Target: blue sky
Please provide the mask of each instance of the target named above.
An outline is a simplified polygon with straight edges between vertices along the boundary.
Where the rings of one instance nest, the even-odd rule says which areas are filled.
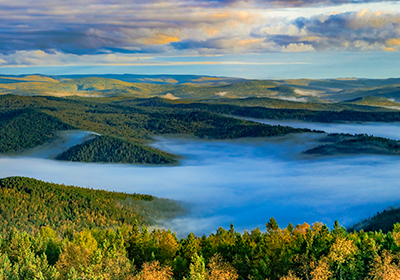
[[[338,0],[297,0],[205,1],[175,0],[171,1],[83,0],[68,0],[6,1],[0,0],[0,74],[94,74],[117,73],[150,74],[189,74],[231,76],[250,78],[309,78],[348,77],[387,78],[400,76],[399,56],[400,44],[400,1]]]

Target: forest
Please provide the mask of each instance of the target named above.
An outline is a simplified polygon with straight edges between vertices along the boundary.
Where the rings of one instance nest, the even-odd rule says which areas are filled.
[[[192,233],[181,238],[169,230],[157,227],[157,221],[172,219],[186,212],[184,207],[178,202],[143,194],[128,194],[61,185],[22,177],[0,178],[0,279],[109,279],[242,280],[278,280],[395,279],[400,273],[400,229],[398,208],[387,210],[359,223],[347,230],[336,221],[332,228],[322,223],[291,225],[281,228],[273,217],[266,221],[266,227],[237,232],[233,224],[227,229],[220,228],[208,235],[196,236]],[[280,126],[272,126],[239,119],[231,116],[273,119],[286,119],[321,122],[360,121],[387,122],[400,121],[400,112],[350,104],[324,105],[294,105],[287,101],[272,101],[265,98],[260,106],[254,106],[254,100],[248,99],[216,100],[168,100],[161,98],[136,98],[123,96],[101,98],[1,95],[0,100],[0,154],[16,154],[54,139],[61,130],[88,130],[102,135],[71,148],[58,156],[59,160],[91,162],[112,162],[158,164],[175,164],[180,158],[149,146],[154,136],[176,134],[207,139],[232,139],[244,137],[264,137],[306,132],[322,133],[318,131]],[[341,135],[340,140],[315,149],[335,149],[340,152],[375,148],[377,152],[385,150],[390,154],[398,153],[400,146],[398,141],[366,135]],[[265,92],[276,91],[289,95],[295,92],[289,88],[272,83],[230,85],[237,95],[251,85],[265,86]],[[61,85],[74,88],[80,84],[66,82]],[[268,108],[272,102],[283,108]],[[143,85],[136,91],[152,90]],[[103,84],[105,94],[110,84]]]
[[[42,226],[47,225],[61,232],[74,232],[89,228],[97,228],[101,229],[114,228],[124,225],[132,225],[136,222],[145,225],[154,225],[155,220],[174,217],[184,212],[183,207],[177,202],[170,200],[157,198],[150,195],[122,193],[49,183],[27,177],[9,177],[0,179],[0,232],[4,234],[14,228],[32,233],[36,233]]]
[[[0,138],[0,153],[7,154],[15,154],[54,139],[57,131],[75,129],[90,131],[103,135],[105,138],[96,138],[86,144],[76,147],[60,156],[59,159],[90,162],[107,162],[169,164],[177,161],[177,157],[148,146],[153,136],[158,135],[178,134],[213,139],[230,139],[242,137],[259,137],[283,135],[290,133],[307,132],[311,130],[261,124],[230,117],[199,108],[148,107],[143,104],[150,100],[115,98],[68,98],[4,95],[0,99],[0,110],[4,113],[0,115],[0,128],[4,136]],[[113,147],[113,151],[124,151],[125,156],[109,158],[111,154],[107,147]],[[103,147],[94,149],[95,144],[103,145]]]
[[[150,149],[145,146],[136,144],[123,140],[107,136],[97,136],[95,138],[78,145],[72,147],[66,151],[60,154],[55,158],[59,160],[84,162],[125,163],[157,164],[162,164],[175,163],[176,161],[173,155],[160,151],[154,152],[155,149]]]
[[[180,160],[177,156],[156,149],[148,145],[156,135],[183,135],[208,139],[233,139],[247,137],[264,137],[285,135],[291,133],[312,132],[308,129],[297,129],[285,126],[275,126],[239,119],[231,116],[272,119],[285,119],[328,123],[346,121],[372,121],[377,122],[400,121],[400,111],[378,111],[367,106],[361,106],[354,110],[346,106],[342,108],[338,105],[320,110],[298,109],[277,109],[253,106],[254,101],[243,99],[241,104],[237,98],[232,101],[236,105],[186,100],[173,101],[160,98],[128,98],[124,97],[106,98],[85,98],[75,97],[63,98],[51,97],[3,95],[0,99],[0,131],[3,136],[0,139],[0,154],[17,154],[57,138],[57,131],[74,129],[90,131],[102,135],[59,154],[57,159],[70,161],[157,164],[174,164]],[[371,138],[357,138],[315,148],[305,152],[320,155],[344,153],[399,154],[398,145],[394,140]],[[318,134],[323,131],[311,131]]]
[[[175,279],[190,279],[227,280],[244,279],[299,280],[312,279],[316,280],[341,279],[396,279],[400,272],[399,260],[400,242],[400,224],[395,224],[390,233],[358,231],[349,233],[336,222],[331,230],[321,223],[296,225],[289,224],[286,228],[280,228],[272,217],[266,224],[265,230],[257,228],[243,233],[235,231],[233,224],[228,230],[219,227],[214,233],[200,237],[190,234],[184,238],[178,239],[174,233],[161,229],[150,230],[145,226],[141,227],[137,224],[111,229],[88,228],[73,234],[58,232],[50,226],[41,226],[35,235],[14,229],[4,234],[0,241],[0,279],[158,279],[162,280]]]
[[[385,138],[362,134],[354,135],[345,135],[341,136],[348,139],[340,141],[340,140],[330,144],[321,145],[303,152],[305,154],[331,155],[346,154],[370,154],[393,155],[400,155],[400,141],[393,140]],[[339,134],[334,136],[341,138]]]
[[[388,231],[368,230],[348,231],[336,221],[331,229],[322,223],[292,225],[290,222],[285,228],[281,228],[272,216],[266,223],[265,228],[256,228],[242,232],[235,231],[233,223],[228,230],[220,227],[208,235],[196,236],[192,233],[179,239],[174,232],[160,228],[148,227],[155,223],[141,214],[146,213],[155,218],[171,219],[182,212],[182,208],[173,201],[166,201],[150,206],[141,202],[155,202],[159,199],[149,195],[119,193],[60,185],[22,177],[8,177],[0,180],[1,193],[0,198],[1,223],[0,244],[0,279],[127,279],[194,280],[203,279],[212,280],[261,279],[279,280],[394,279],[400,274],[400,223],[388,225],[393,221],[384,212],[371,219],[385,220]]]

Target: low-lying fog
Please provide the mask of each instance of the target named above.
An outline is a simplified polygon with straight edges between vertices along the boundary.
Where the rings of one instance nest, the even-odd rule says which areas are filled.
[[[51,182],[117,191],[145,193],[186,202],[192,205],[190,214],[165,224],[181,236],[191,231],[198,235],[213,233],[220,225],[227,229],[232,221],[237,230],[252,229],[259,226],[264,231],[266,222],[273,216],[281,227],[286,227],[289,222],[296,224],[306,222],[310,224],[319,221],[327,224],[331,227],[336,219],[345,226],[356,222],[400,201],[399,180],[400,157],[371,155],[327,157],[318,158],[301,156],[299,152],[319,144],[315,141],[321,134],[305,133],[279,137],[222,141],[210,141],[176,138],[159,138],[152,146],[184,156],[180,166],[146,166],[122,164],[103,164],[63,162],[47,159],[27,157],[0,157],[0,177],[15,176],[27,176]],[[396,131],[400,131],[400,124],[371,125],[353,124],[357,131],[347,132],[377,134],[383,127],[393,134],[392,138],[399,139],[400,133],[395,137]],[[342,131],[344,125],[338,124],[329,126]]]
[[[324,131],[328,133],[341,133],[360,134],[367,133],[367,134],[391,139],[400,140],[400,123],[381,123],[377,122],[355,123],[315,123],[299,121],[281,120],[267,120],[248,118],[240,118],[266,124],[275,125],[279,125],[290,126],[296,128],[307,128],[315,130],[320,130]]]

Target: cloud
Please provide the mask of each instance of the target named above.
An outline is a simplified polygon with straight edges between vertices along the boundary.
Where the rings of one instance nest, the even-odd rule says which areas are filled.
[[[86,62],[90,64],[139,63],[132,58],[147,55],[156,56],[213,55],[276,52],[284,52],[397,50],[400,45],[393,43],[400,38],[399,30],[400,14],[382,11],[372,11],[361,8],[352,12],[339,12],[336,6],[328,13],[314,14],[319,9],[313,8],[314,15],[301,17],[292,20],[276,12],[294,10],[275,7],[298,7],[298,11],[292,14],[301,13],[307,7],[316,7],[351,3],[355,4],[366,3],[383,3],[392,1],[348,0],[288,0],[210,1],[178,0],[165,1],[91,0],[78,1],[42,0],[32,2],[27,0],[8,2],[0,1],[0,65],[36,65],[41,61],[42,65],[52,65],[58,61],[71,64]],[[127,60],[118,62],[120,58]],[[40,57],[38,50],[43,52]]]
[[[163,45],[168,44],[172,42],[179,42],[180,40],[178,37],[170,36],[162,34],[156,34],[152,37],[143,39],[143,43],[145,44],[154,45]]]
[[[220,62],[212,61],[203,61],[191,60],[189,59],[185,61],[163,61],[159,59],[158,60],[152,57],[141,56],[137,56],[130,54],[124,54],[118,53],[108,54],[86,55],[69,54],[56,51],[50,53],[39,50],[34,51],[20,51],[10,54],[0,54],[0,67],[31,66],[57,66],[61,65],[66,66],[102,65],[115,65],[138,66],[163,66],[186,65],[211,65],[220,64]]]
[[[366,10],[351,12],[322,14],[309,17],[300,17],[292,21],[281,22],[277,23],[271,22],[253,31],[253,36],[275,43],[277,51],[352,51],[370,51],[393,50],[400,46],[400,18],[400,14],[384,11],[374,12]]]

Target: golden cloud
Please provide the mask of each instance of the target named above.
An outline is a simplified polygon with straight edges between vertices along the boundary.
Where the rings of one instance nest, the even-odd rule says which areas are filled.
[[[249,39],[241,40],[237,42],[237,46],[241,47],[245,47],[249,45],[261,42],[262,40],[258,38],[259,39]]]
[[[152,36],[154,37],[146,38],[141,40],[143,44],[150,45],[161,45],[168,44],[172,42],[179,42],[180,40],[178,37],[165,35],[163,34],[156,34]]]
[[[206,26],[201,27],[203,28],[203,30],[208,34],[206,35],[212,36],[217,34],[220,30],[217,29],[212,27]]]
[[[387,39],[386,44],[389,46],[399,46],[400,44],[400,39],[393,38],[388,40]]]
[[[383,50],[388,52],[392,52],[396,51],[396,49],[392,47],[383,47]]]
[[[395,23],[400,23],[400,18],[393,13],[382,10],[382,11],[371,12],[370,10],[366,9],[365,9],[358,13],[357,14],[357,15],[351,23],[350,21],[350,27],[357,29],[366,27],[381,28],[386,25],[392,24]]]

